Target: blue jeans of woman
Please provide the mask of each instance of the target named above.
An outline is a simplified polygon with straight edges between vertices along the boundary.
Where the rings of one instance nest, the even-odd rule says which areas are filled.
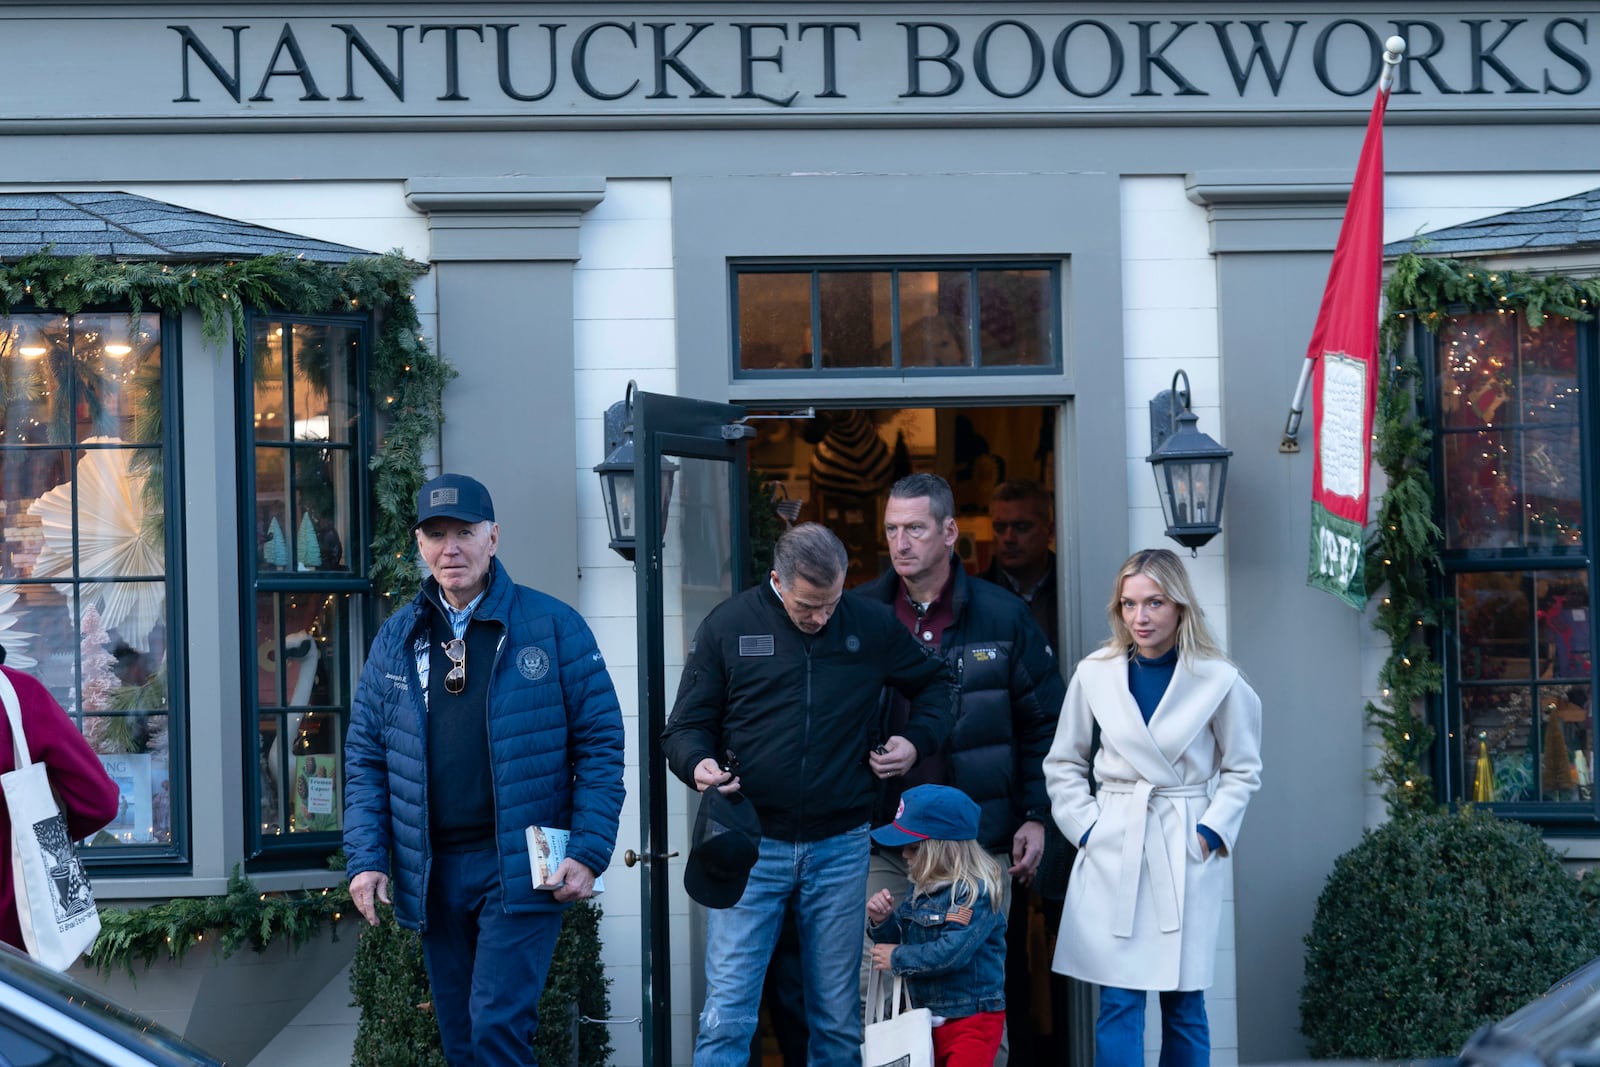
[[[786,913],[792,909],[799,938],[807,1020],[810,1031],[807,1063],[812,1067],[853,1067],[860,1063],[861,1019],[857,976],[865,927],[864,901],[869,855],[868,827],[864,824],[848,832],[813,842],[793,842],[764,837],[742,899],[730,909],[708,909],[705,964],[707,989],[694,1051],[694,1067],[745,1067],[749,1060],[751,1039],[756,1030],[763,979]]]
[[[1096,1044],[1095,1067],[1144,1067],[1143,1043],[1148,992],[1102,985],[1100,989],[1100,1008],[1095,1029]],[[1203,991],[1169,991],[1159,993],[1162,1018],[1162,1036],[1159,1067],[1208,1067],[1210,1051],[1209,1034]]]

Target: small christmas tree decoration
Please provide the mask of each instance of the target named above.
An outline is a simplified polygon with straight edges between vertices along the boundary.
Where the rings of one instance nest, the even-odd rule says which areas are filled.
[[[310,514],[307,510],[303,515],[297,534],[296,553],[299,570],[304,571],[316,570],[323,563],[318,536]]]
[[[1473,790],[1473,802],[1486,803],[1494,801],[1495,787],[1494,776],[1486,741],[1480,739]]]
[[[285,536],[277,518],[273,517],[270,523],[267,540],[263,549],[263,557],[266,563],[279,567],[287,567],[289,563],[289,551]]]
[[[111,707],[113,693],[121,684],[114,672],[115,658],[107,649],[109,636],[97,606],[91,602],[83,611],[80,625],[82,677],[80,706],[84,712],[104,711]]]

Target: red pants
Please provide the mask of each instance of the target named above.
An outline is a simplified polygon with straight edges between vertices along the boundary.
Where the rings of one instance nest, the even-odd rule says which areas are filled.
[[[1005,1020],[1005,1012],[986,1012],[959,1019],[950,1019],[932,1030],[935,1067],[992,1067],[999,1051]]]

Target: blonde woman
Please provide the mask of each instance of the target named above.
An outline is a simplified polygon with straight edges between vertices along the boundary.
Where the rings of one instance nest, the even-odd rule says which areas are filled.
[[[1146,549],[1131,556],[1118,572],[1108,607],[1111,637],[1077,665],[1044,769],[1055,822],[1079,848],[1068,889],[1053,970],[1102,986],[1096,1030],[1096,1067],[1142,1067],[1146,993],[1159,991],[1162,1014],[1161,1067],[1205,1067],[1211,1047],[1203,991],[1210,986],[1228,864],[1248,801],[1260,784],[1260,700],[1208,631],[1181,560],[1169,550]],[[1091,764],[1092,735],[1098,723],[1101,745]]]

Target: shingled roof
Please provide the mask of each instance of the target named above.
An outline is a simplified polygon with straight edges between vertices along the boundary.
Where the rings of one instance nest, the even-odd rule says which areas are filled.
[[[54,254],[65,256],[89,255],[114,259],[199,261],[239,259],[281,253],[327,262],[341,262],[375,254],[369,251],[258,226],[123,192],[0,193],[0,260],[13,260],[49,247]]]
[[[1395,257],[1412,250],[1427,255],[1457,258],[1491,254],[1585,249],[1600,246],[1600,188],[1565,198],[1522,208],[1388,244],[1384,248],[1385,257]]]

